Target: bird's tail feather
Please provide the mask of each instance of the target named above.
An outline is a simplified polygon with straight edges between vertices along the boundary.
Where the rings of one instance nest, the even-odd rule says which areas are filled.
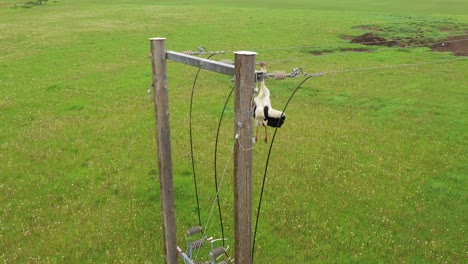
[[[268,120],[267,125],[271,127],[281,127],[283,124],[285,120],[285,116],[280,117],[282,118],[274,118],[268,117]]]
[[[281,127],[283,124],[286,118],[284,113],[282,112],[271,108],[265,107],[264,110],[265,119],[267,120],[267,125],[271,127]]]

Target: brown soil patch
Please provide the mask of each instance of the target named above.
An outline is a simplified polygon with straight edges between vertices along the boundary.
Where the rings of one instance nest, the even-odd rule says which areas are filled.
[[[372,33],[366,33],[366,34],[356,37],[350,41],[352,42],[350,43],[355,43],[372,46],[374,45],[379,46],[388,46],[390,47],[395,46],[399,46],[396,40],[387,40],[384,38],[379,37]]]
[[[394,47],[407,47],[426,46],[431,47],[433,51],[448,52],[453,52],[457,56],[468,56],[468,35],[462,36],[451,37],[447,39],[436,44],[427,44],[428,40],[411,38],[399,39],[388,40],[384,38],[379,37],[372,33],[366,33],[366,34],[353,38],[350,42],[366,45],[370,45]]]
[[[457,56],[468,56],[468,35],[466,36],[462,36],[452,37],[448,39],[443,42],[433,45],[432,48],[434,51],[447,52],[452,52]]]

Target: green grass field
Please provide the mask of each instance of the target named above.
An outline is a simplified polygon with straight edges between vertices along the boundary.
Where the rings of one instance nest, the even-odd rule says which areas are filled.
[[[414,27],[422,30],[422,38],[436,42],[452,35],[466,35],[468,31],[468,1],[379,0],[207,1],[102,0],[96,1],[60,0],[29,8],[21,7],[26,1],[0,0],[0,263],[163,263],[163,250],[153,104],[150,90],[152,82],[149,37],[167,37],[166,48],[176,51],[194,50],[203,44],[209,51],[228,51],[212,59],[233,59],[232,51],[249,50],[258,52],[257,61],[265,61],[269,71],[288,71],[299,66],[306,72],[328,72],[305,83],[288,106],[286,123],[277,133],[268,171],[255,252],[255,263],[464,263],[468,257],[467,223],[468,219],[468,61],[447,52],[433,52],[426,46],[416,48],[370,47],[351,43],[341,36],[360,36],[373,27],[387,28],[386,37],[415,37]],[[196,68],[169,62],[168,67],[178,244],[185,247],[184,231],[198,223],[189,147],[189,101]],[[228,76],[201,71],[194,96],[193,137],[203,226],[207,223],[214,196],[213,163],[216,131],[223,105],[233,84]],[[233,255],[233,188],[232,184],[233,106],[231,101],[222,124],[218,158],[218,177],[225,175],[220,195],[229,251]],[[280,81],[267,80],[273,106],[281,110],[302,77]],[[254,150],[254,204],[256,209],[269,145],[258,142]],[[216,209],[206,233],[219,238],[221,232]],[[369,48],[373,52],[345,52],[350,48]],[[321,56],[311,54],[325,51]]]

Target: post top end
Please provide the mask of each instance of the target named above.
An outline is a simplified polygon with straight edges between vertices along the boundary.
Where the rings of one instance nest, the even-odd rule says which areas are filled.
[[[246,51],[238,51],[234,52],[234,54],[243,55],[257,55],[257,54],[256,52]]]
[[[150,40],[166,40],[166,38],[158,37],[153,37],[155,38],[150,38]]]

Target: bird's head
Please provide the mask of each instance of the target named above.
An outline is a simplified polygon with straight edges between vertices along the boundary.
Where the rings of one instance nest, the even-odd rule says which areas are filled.
[[[267,70],[265,66],[265,63],[264,62],[260,62],[260,67],[262,72],[263,71],[265,74],[267,71]]]

